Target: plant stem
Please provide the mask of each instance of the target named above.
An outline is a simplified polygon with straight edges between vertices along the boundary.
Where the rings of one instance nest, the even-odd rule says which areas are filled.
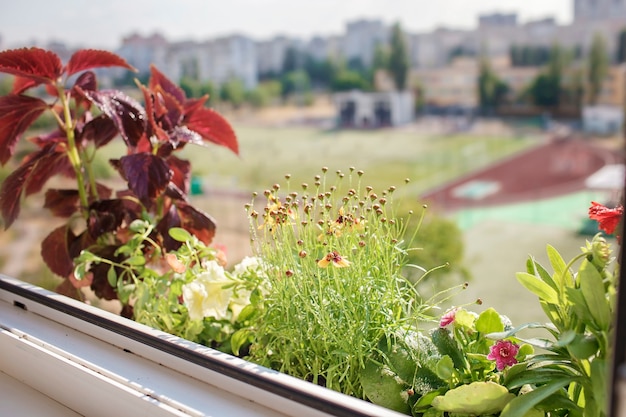
[[[62,85],[58,85],[57,87],[60,100],[63,108],[64,118],[64,128],[68,142],[67,155],[74,170],[76,176],[78,193],[84,219],[88,218],[87,206],[88,208],[88,201],[82,168],[82,162],[75,142],[74,129],[74,125],[71,114],[69,101],[63,89]]]

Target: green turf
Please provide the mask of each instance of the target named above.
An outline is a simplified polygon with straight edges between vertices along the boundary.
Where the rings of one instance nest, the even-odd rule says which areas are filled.
[[[483,208],[461,210],[455,213],[454,217],[461,229],[466,230],[471,228],[486,220],[504,221],[516,223],[525,223],[539,225],[559,226],[567,230],[578,231],[582,228],[587,217],[586,213],[591,201],[595,200],[603,202],[607,194],[600,191],[588,190],[562,196],[545,199],[539,199],[531,202],[510,204]]]

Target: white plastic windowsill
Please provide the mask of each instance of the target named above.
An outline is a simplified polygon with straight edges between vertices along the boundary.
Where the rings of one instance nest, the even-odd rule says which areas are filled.
[[[0,415],[54,416],[63,415],[109,416],[114,415],[153,416],[210,416],[214,417],[285,416],[402,416],[397,413],[317,386],[167,334],[76,301],[0,275],[0,281],[21,290],[16,292],[0,288]],[[76,317],[45,304],[48,299],[71,307],[70,312],[103,318],[105,324],[91,322],[83,317]],[[165,349],[148,345],[143,337],[165,343]],[[202,365],[202,357],[212,364]],[[24,406],[32,407],[27,413]],[[45,409],[43,414],[36,410]]]

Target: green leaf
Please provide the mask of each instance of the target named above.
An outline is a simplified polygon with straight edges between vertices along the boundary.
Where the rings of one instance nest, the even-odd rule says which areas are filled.
[[[547,284],[536,277],[530,274],[522,272],[518,272],[516,276],[518,280],[523,286],[536,295],[541,299],[551,304],[559,305],[558,292]]]
[[[510,391],[521,387],[527,384],[538,385],[549,383],[553,381],[565,378],[573,378],[574,376],[564,368],[560,369],[556,368],[540,367],[536,368],[527,369],[514,375],[509,378],[507,376],[505,385]]]
[[[231,339],[231,349],[235,355],[239,355],[239,352],[242,346],[248,342],[250,337],[252,334],[249,329],[240,329],[232,334]]]
[[[459,326],[469,330],[473,329],[476,318],[474,314],[472,314],[466,310],[461,308],[456,311],[454,319],[455,326]]]
[[[527,261],[527,272],[540,278],[554,289],[558,291],[558,287],[550,275],[544,267],[532,258]]]
[[[546,328],[548,327],[544,324],[536,322],[532,322],[530,323],[526,323],[518,326],[510,330],[486,334],[485,337],[494,340],[501,340],[510,337],[514,335],[520,331],[526,328]]]
[[[573,284],[573,279],[570,271],[566,271],[566,263],[562,257],[556,249],[552,245],[547,245],[547,253],[549,260],[554,272],[553,279],[558,289],[559,288],[571,287]]]
[[[585,299],[588,308],[593,318],[598,330],[603,331],[608,331],[611,320],[611,312],[609,308],[609,302],[605,294],[603,281],[601,275],[593,265],[585,260],[580,267],[578,277],[580,284],[580,288]]]
[[[452,360],[449,355],[444,355],[437,363],[436,368],[436,372],[437,376],[443,380],[450,380],[453,374],[454,370],[454,364]]]
[[[128,258],[122,263],[132,266],[140,266],[145,265],[146,261],[145,257],[141,255],[137,255]]]
[[[574,340],[567,347],[568,351],[574,358],[579,359],[587,359],[597,354],[599,349],[599,345],[598,341],[595,336],[578,334]]]
[[[603,359],[595,359],[591,364],[591,383],[593,396],[597,404],[601,407],[605,408],[607,403],[607,394],[609,391],[608,387],[610,382],[609,379],[609,363]],[[607,415],[606,409],[603,415]]]
[[[186,242],[192,240],[192,235],[185,229],[178,227],[171,227],[168,232],[170,236],[171,237],[175,240],[181,242]]]
[[[537,388],[532,391],[515,398],[506,405],[499,417],[523,417],[532,409],[542,401],[553,395],[573,381],[573,378],[562,378]]]
[[[497,332],[501,332],[504,330],[504,326],[500,317],[500,316],[494,308],[490,307],[482,312],[476,322],[476,329],[477,331],[485,334]]]
[[[110,267],[107,272],[107,280],[110,286],[114,288],[117,286],[117,275],[114,266],[110,266]]]
[[[250,304],[248,304],[242,309],[237,318],[237,322],[241,322],[240,323],[244,322],[249,319],[254,315],[257,310],[254,305]]]
[[[479,416],[496,413],[500,411],[510,402],[515,399],[515,395],[511,393],[503,386],[493,382],[478,381],[449,390],[445,395],[434,398],[431,405],[438,410],[454,413],[459,413]]]

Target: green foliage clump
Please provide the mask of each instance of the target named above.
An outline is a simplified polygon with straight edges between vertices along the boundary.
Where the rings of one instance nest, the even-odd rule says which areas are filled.
[[[250,351],[250,360],[280,371],[356,397],[364,397],[360,374],[380,341],[417,322],[427,308],[413,286],[402,274],[410,241],[403,240],[408,222],[396,216],[393,202],[394,186],[378,193],[370,186],[363,187],[361,181],[362,172],[351,169],[347,176],[338,170],[336,180],[332,184],[325,174],[316,176],[314,185],[302,184],[300,193],[287,188],[285,198],[279,198],[280,184],[265,192],[266,206],[260,214],[250,204],[249,211],[254,246],[258,255],[267,266],[268,286],[270,290],[265,299],[265,314],[255,330],[257,338]]]

